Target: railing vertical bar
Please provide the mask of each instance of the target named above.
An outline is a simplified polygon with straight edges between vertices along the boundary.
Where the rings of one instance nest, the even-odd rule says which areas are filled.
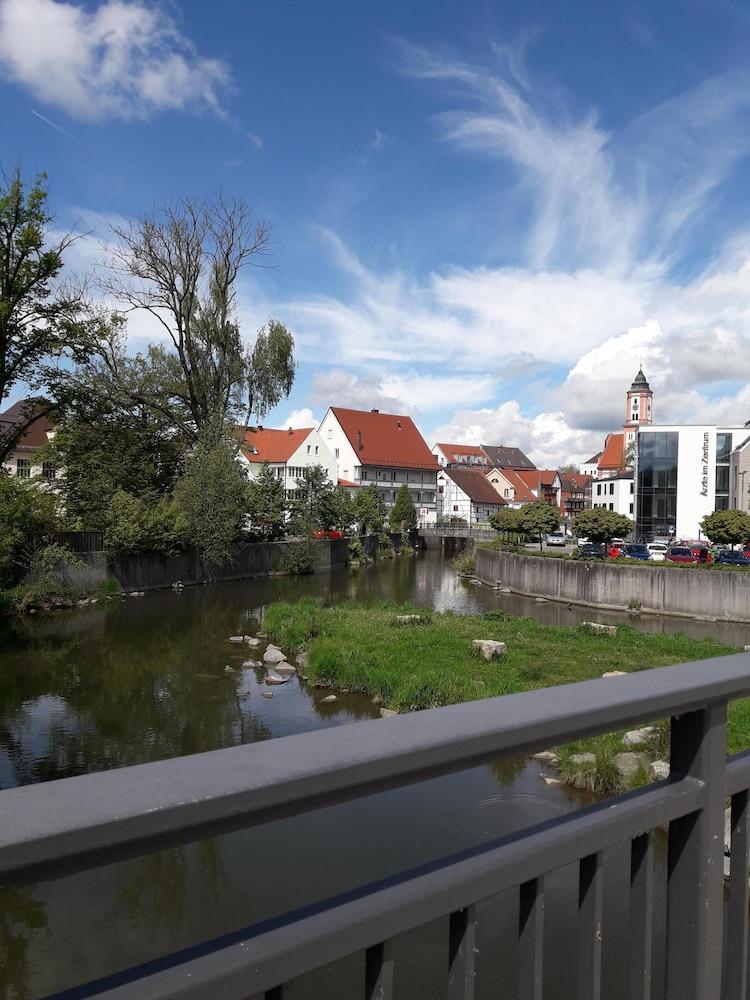
[[[578,939],[578,983],[577,1000],[601,1000],[601,960],[602,938],[603,886],[603,869],[601,852],[582,858],[579,865],[579,916]]]
[[[476,916],[475,905],[450,913],[449,926],[449,962],[447,1000],[473,1000],[475,993]]]
[[[285,989],[284,986],[279,986],[266,991],[264,996],[264,1000],[284,1000]]]
[[[746,1000],[747,994],[748,905],[749,897],[748,877],[750,866],[750,810],[748,806],[749,792],[745,790],[734,795],[731,801],[731,839],[729,897],[726,922],[727,946],[723,998],[727,1000]]]
[[[394,978],[393,942],[388,941],[368,948],[365,953],[365,1000],[393,1000]]]
[[[518,969],[518,1000],[542,1000],[543,990],[544,905],[544,881],[541,877],[524,883],[520,886],[519,903],[519,946]]]
[[[666,1000],[714,1000],[721,995],[722,974],[723,870],[724,802],[726,751],[726,702],[716,702],[703,708],[672,719],[670,773],[673,778],[691,777],[704,783],[704,803],[702,809],[670,823],[668,845]]]
[[[629,1000],[650,1000],[652,979],[653,918],[652,914],[654,883],[654,849],[653,834],[649,832],[633,838],[631,846],[629,940],[630,983]]]

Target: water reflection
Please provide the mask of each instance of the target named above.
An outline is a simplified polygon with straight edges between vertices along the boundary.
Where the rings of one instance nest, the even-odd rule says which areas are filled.
[[[31,620],[0,636],[0,788],[236,745],[374,717],[378,711],[365,696],[342,695],[333,704],[295,678],[269,692],[261,666],[242,666],[259,654],[228,643],[229,635],[258,631],[268,602],[317,592],[332,602],[346,597],[395,600],[471,613],[495,606],[565,625],[591,616],[591,611],[529,601],[461,583],[436,553],[365,568],[356,574],[340,571],[314,578],[245,581],[153,595]],[[537,762],[507,758],[479,768],[278,823],[162,852],[28,889],[0,892],[0,997],[30,1000],[200,941],[577,808],[582,800],[577,794],[541,783]],[[560,872],[551,878],[548,911],[550,967],[558,967],[552,1000],[575,996],[567,957],[575,924],[574,875]],[[511,996],[515,896],[489,903],[482,963]],[[407,937],[398,988],[402,997],[430,996],[431,957],[441,946],[446,927],[435,925]],[[750,628],[643,618],[639,627],[716,635],[739,645],[750,641]],[[347,972],[320,972],[300,994],[318,998],[344,996]],[[618,885],[626,868],[613,855],[611,884]],[[612,927],[623,926],[622,908],[611,904]],[[615,974],[608,998],[622,995]],[[481,981],[478,996],[496,996]],[[599,621],[623,618],[596,614]]]

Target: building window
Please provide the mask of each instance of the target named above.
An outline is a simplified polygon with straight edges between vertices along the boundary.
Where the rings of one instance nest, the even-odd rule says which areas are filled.
[[[612,495],[614,494],[614,484],[613,482],[609,484],[609,494]]]
[[[629,506],[629,512],[632,516],[634,507],[633,503],[630,503]]]
[[[311,446],[309,445],[307,445],[307,453],[308,455],[311,454]]]
[[[454,512],[458,512],[459,509],[457,504],[454,504],[453,506],[453,510]]]
[[[444,491],[444,487],[443,485],[439,485],[438,488],[438,493],[439,495],[443,495]]]
[[[16,463],[16,474],[18,478],[29,479],[31,475],[31,465],[29,459],[21,458],[17,458]]]
[[[654,431],[639,434],[638,483],[637,533],[639,537],[669,536],[675,531],[677,511],[677,476],[679,445],[679,432]]]
[[[318,455],[319,453],[319,446],[316,445],[315,448],[315,455]]]
[[[631,495],[634,494],[634,484],[632,481],[630,484],[630,493]]]
[[[601,496],[601,484],[598,484],[597,487],[597,496]]]
[[[366,469],[361,469],[360,476],[360,480],[365,482],[368,478],[368,473]]]
[[[507,488],[505,488],[503,492],[505,498],[509,496],[509,489]]]
[[[609,510],[612,511],[614,507],[613,503],[609,503]]]
[[[334,452],[336,460],[337,459],[339,458],[339,448],[335,448]]]
[[[45,461],[42,465],[42,474],[44,479],[48,482],[54,481],[56,477],[56,469],[53,462]]]

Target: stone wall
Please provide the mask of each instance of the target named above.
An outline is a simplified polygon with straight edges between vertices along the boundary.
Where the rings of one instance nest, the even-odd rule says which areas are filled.
[[[275,542],[247,544],[238,550],[233,559],[211,572],[207,570],[196,549],[171,557],[152,552],[142,552],[132,555],[116,555],[104,552],[82,553],[77,556],[83,565],[66,570],[66,577],[71,584],[83,590],[92,590],[105,579],[115,579],[126,592],[167,588],[180,580],[185,586],[213,581],[234,580],[270,574],[277,569],[283,548],[294,542]],[[318,541],[320,556],[316,571],[326,571],[332,568],[345,565],[348,549],[348,539]]]
[[[643,612],[750,622],[750,572],[697,569],[665,569],[658,567],[620,566],[591,561],[545,558],[497,552],[479,548],[477,552],[477,576],[486,584],[503,586],[523,595],[544,597],[565,602],[621,610],[638,601]]]

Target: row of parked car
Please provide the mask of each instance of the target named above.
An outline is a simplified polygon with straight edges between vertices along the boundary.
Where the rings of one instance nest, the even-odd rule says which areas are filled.
[[[722,546],[709,547],[704,543],[687,541],[671,544],[659,541],[647,543],[627,543],[621,539],[614,539],[607,548],[601,544],[590,543],[585,539],[579,539],[579,547],[580,557],[585,559],[626,558],[641,560],[662,561],[687,564],[717,564],[750,567],[750,546],[737,550]]]

